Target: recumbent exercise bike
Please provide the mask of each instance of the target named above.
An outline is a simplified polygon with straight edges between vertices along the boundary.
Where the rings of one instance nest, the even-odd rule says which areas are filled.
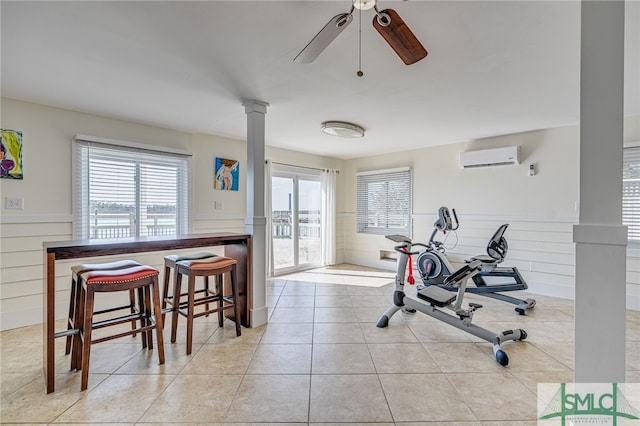
[[[524,290],[529,288],[516,267],[499,267],[498,265],[505,259],[508,247],[504,234],[509,224],[503,224],[498,229],[487,244],[487,255],[478,255],[466,260],[467,263],[480,260],[481,270],[471,278],[475,286],[466,287],[467,292],[511,303],[516,305],[515,310],[519,315],[524,315],[535,306],[536,301],[530,298],[520,299],[498,293],[511,291]],[[449,286],[443,286],[447,277],[452,274],[455,270],[447,258],[444,243],[435,239],[436,234],[440,231],[444,234],[458,229],[459,223],[455,209],[452,209],[453,219],[447,207],[441,207],[438,212],[438,218],[434,224],[434,229],[425,250],[418,255],[416,263],[424,286],[437,285],[449,290],[454,290]]]
[[[404,309],[410,312],[416,310],[478,337],[492,343],[494,356],[497,362],[504,366],[508,365],[509,360],[507,355],[501,347],[502,342],[513,340],[517,341],[524,340],[528,334],[522,329],[507,330],[497,334],[471,323],[474,313],[483,306],[476,303],[469,303],[468,308],[462,307],[466,287],[468,279],[480,272],[482,263],[478,260],[472,261],[450,275],[444,279],[443,286],[447,286],[456,291],[455,293],[436,285],[424,287],[416,292],[417,298],[407,295],[404,290],[405,272],[410,255],[419,254],[412,251],[413,246],[427,246],[420,243],[414,243],[407,237],[400,235],[390,235],[385,237],[399,244],[393,247],[398,254],[393,299],[393,305],[384,312],[376,324],[380,329],[388,326],[390,318],[397,312]],[[448,314],[444,309],[453,312]]]

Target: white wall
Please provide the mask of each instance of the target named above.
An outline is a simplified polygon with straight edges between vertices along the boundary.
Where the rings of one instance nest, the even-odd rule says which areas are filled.
[[[308,167],[338,169],[337,229],[338,261],[392,269],[393,265],[379,260],[379,250],[391,248],[383,237],[357,234],[355,230],[355,172],[411,165],[414,171],[414,238],[427,240],[437,209],[443,205],[457,208],[462,224],[458,232],[459,241],[453,255],[466,256],[480,253],[499,224],[511,223],[507,234],[510,250],[505,264],[518,266],[533,291],[572,299],[574,287],[574,247],[572,241],[572,225],[577,222],[575,203],[578,192],[578,129],[570,127],[531,132],[453,145],[345,161],[267,147],[266,158],[282,163]],[[193,153],[193,232],[229,231],[243,232],[246,207],[246,168],[246,142],[208,135],[191,134],[2,98],[0,127],[24,131],[24,180],[0,180],[0,330],[42,322],[43,311],[43,242],[72,239],[71,170],[71,142],[74,135],[83,134],[183,149]],[[458,165],[459,151],[521,144],[523,151],[523,165],[463,170]],[[213,190],[215,156],[238,159],[241,163],[239,192]],[[636,310],[640,308],[640,250],[630,250],[627,261],[628,305]],[[69,267],[73,262],[59,262],[57,277],[56,313],[63,319],[68,302]],[[633,117],[625,127],[625,142],[640,141],[638,118]],[[24,197],[24,210],[5,210],[4,197]],[[163,252],[136,256],[137,260],[160,268]],[[530,178],[527,173],[529,163],[537,164],[538,174]],[[214,209],[214,201],[222,201],[223,209]]]
[[[192,153],[193,167],[193,185],[192,232],[245,232],[246,198],[246,142],[216,136],[186,133],[8,99],[1,99],[1,127],[23,131],[23,154],[24,180],[0,180],[1,215],[0,220],[0,330],[43,322],[43,242],[73,239],[71,187],[71,142],[76,133],[146,144],[183,149]],[[233,158],[241,161],[239,191],[219,191],[213,189],[215,157]],[[267,149],[267,159],[311,167],[340,169],[342,164],[340,160],[274,149]],[[56,318],[64,318],[68,303],[70,278],[69,267],[78,261],[61,261],[56,268]],[[137,255],[135,260],[161,268],[163,252]],[[5,210],[4,197],[23,197],[24,210]],[[223,209],[214,209],[215,201],[222,201]],[[108,257],[97,261],[106,261],[122,257]]]
[[[457,232],[458,242],[448,253],[458,260],[484,252],[487,242],[500,224],[510,223],[506,236],[509,243],[509,251],[504,266],[517,266],[530,287],[530,292],[573,299],[575,284],[575,251],[572,239],[572,226],[578,222],[579,194],[579,130],[576,126],[509,135],[449,145],[397,153],[392,156],[378,156],[349,161],[346,166],[344,200],[344,258],[346,262],[383,268],[392,269],[394,265],[380,259],[380,250],[390,250],[393,244],[381,236],[356,234],[356,172],[410,166],[413,170],[413,240],[426,242],[432,230],[438,208],[443,205],[457,210],[461,225]],[[522,153],[520,165],[465,169],[459,166],[459,153],[464,151],[508,146],[521,145]],[[627,299],[629,308],[640,309],[640,250],[629,249],[627,263]],[[639,139],[635,117],[626,128],[625,136],[628,142]],[[529,164],[534,164],[538,172],[535,176],[528,176]],[[455,239],[451,236],[447,245],[452,245]]]

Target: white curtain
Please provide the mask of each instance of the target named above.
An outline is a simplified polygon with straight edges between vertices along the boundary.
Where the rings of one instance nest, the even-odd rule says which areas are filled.
[[[273,247],[273,236],[272,213],[272,164],[271,160],[265,160],[265,197],[266,231],[266,273],[267,277],[273,276],[274,270]]]
[[[322,246],[322,265],[331,265],[336,264],[336,175],[340,172],[330,169],[324,169],[321,176],[322,206],[321,212],[322,232],[321,240]]]

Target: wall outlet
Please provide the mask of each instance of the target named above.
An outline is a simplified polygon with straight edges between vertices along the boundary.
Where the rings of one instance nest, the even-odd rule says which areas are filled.
[[[214,209],[218,210],[219,209],[223,209],[223,202],[218,200],[214,201]]]
[[[5,209],[12,209],[23,210],[24,208],[24,200],[23,198],[19,198],[5,197]]]

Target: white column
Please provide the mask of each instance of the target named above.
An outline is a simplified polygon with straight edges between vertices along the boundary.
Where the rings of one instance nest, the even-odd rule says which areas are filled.
[[[268,315],[266,303],[266,220],[264,208],[265,186],[264,181],[265,159],[265,117],[268,103],[254,100],[245,100],[243,104],[247,118],[247,215],[245,221],[246,232],[252,235],[251,271],[250,271],[252,283],[251,292],[251,327],[256,327],[267,323]]]
[[[625,382],[625,337],[626,259],[627,229],[621,223],[623,124],[624,24],[624,0],[600,1],[585,0],[581,4],[581,15],[580,182],[580,205],[579,224],[574,226],[573,239],[576,245],[575,344],[575,383],[599,382]]]

